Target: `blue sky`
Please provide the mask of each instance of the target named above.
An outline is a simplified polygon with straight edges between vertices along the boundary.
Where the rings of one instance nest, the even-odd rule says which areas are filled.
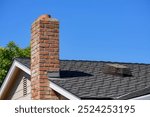
[[[91,60],[114,61],[125,62],[129,62],[150,63],[150,1],[148,0],[0,0],[0,46],[4,46],[10,41],[16,42],[19,46],[24,47],[28,46],[30,42],[30,28],[33,21],[38,17],[43,14],[49,14],[53,17],[57,18],[60,22],[60,59],[68,59]]]

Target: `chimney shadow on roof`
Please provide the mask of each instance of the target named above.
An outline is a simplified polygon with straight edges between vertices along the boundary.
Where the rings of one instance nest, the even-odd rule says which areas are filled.
[[[71,71],[65,70],[61,70],[60,73],[60,77],[63,78],[68,78],[75,77],[79,77],[92,76],[92,75],[84,72],[78,71]]]

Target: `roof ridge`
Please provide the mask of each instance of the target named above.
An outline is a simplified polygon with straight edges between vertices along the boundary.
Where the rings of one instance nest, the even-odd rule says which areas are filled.
[[[125,64],[133,64],[146,65],[150,65],[150,63],[142,63],[138,62],[140,63],[136,62],[120,62],[112,61],[108,61],[94,60],[73,60],[75,59],[70,60],[64,59],[59,60],[62,61],[69,61],[82,62],[99,62],[108,63],[112,63]]]
[[[142,63],[138,62],[140,63],[136,62],[122,62],[110,61],[96,60],[79,60],[69,59],[71,60],[67,59],[60,59],[60,61],[69,61],[82,62],[97,62],[110,63],[123,64],[132,64],[145,65],[150,65],[150,63]],[[16,57],[15,60],[20,59],[30,59],[30,57]]]

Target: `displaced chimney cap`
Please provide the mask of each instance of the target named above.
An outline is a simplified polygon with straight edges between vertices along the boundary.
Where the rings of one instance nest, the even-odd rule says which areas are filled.
[[[47,14],[43,14],[45,15],[42,15],[37,19],[41,20],[45,20],[51,18],[51,16]]]
[[[131,72],[130,68],[127,67],[127,66],[119,64],[106,64],[104,67],[103,72],[107,74],[117,75],[124,76],[132,76],[132,72]]]

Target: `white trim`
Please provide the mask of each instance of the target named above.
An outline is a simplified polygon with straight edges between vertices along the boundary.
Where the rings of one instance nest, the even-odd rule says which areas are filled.
[[[71,100],[80,100],[80,98],[74,95],[61,87],[56,84],[52,82],[50,82],[50,87],[54,90],[67,98]]]
[[[142,96],[139,97],[133,98],[130,100],[150,100],[150,94]]]
[[[15,65],[15,61],[14,61],[5,79],[1,87],[0,92],[0,100],[5,88],[10,80],[11,76],[12,76],[14,71],[15,71],[16,67]]]
[[[14,60],[11,67],[10,68],[9,72],[8,72],[6,77],[0,89],[0,100],[1,98],[1,97],[5,91],[5,90],[7,86],[11,80],[11,78],[13,74],[17,67],[18,68],[19,68],[24,71],[28,74],[31,75],[31,73],[30,69],[25,66],[19,62],[15,60]]]

